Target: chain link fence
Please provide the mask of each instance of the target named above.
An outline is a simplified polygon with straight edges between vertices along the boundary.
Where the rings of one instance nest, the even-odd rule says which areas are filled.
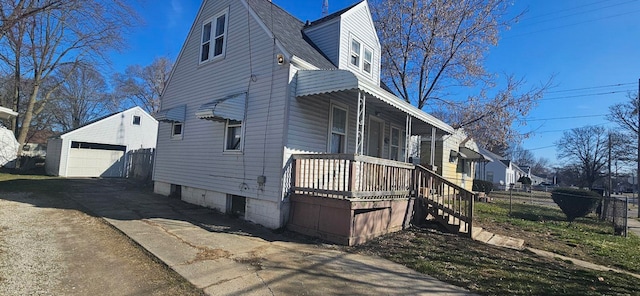
[[[618,235],[622,235],[626,236],[627,234],[628,204],[628,198],[624,196],[612,196],[610,197],[604,197],[600,206],[599,211],[600,219],[605,220],[613,224],[614,231]]]

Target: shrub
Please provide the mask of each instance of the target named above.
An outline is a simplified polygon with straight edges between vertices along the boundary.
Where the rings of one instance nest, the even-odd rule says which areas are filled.
[[[516,181],[522,183],[524,185],[531,185],[532,183],[531,179],[530,178],[526,176],[523,176],[521,177]]]
[[[602,197],[595,192],[586,190],[569,188],[558,188],[552,192],[552,199],[560,208],[567,217],[567,221],[571,223],[577,218],[584,217],[595,209]]]
[[[478,192],[484,192],[485,194],[489,194],[493,189],[493,182],[475,179],[473,181],[472,190]]]

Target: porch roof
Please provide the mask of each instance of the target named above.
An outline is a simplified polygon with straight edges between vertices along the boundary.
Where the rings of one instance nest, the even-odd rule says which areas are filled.
[[[154,116],[156,120],[163,122],[184,122],[185,120],[186,105],[180,105],[175,107],[161,110],[157,112]]]
[[[195,113],[197,118],[211,120],[225,120],[227,119],[239,121],[244,121],[246,99],[246,92],[242,92],[214,100],[201,106]]]
[[[450,134],[454,133],[454,128],[444,122],[412,105],[390,93],[380,87],[369,82],[358,78],[355,74],[347,70],[301,70],[297,72],[297,81],[296,96],[300,97],[342,92],[356,90],[361,90],[394,107],[402,112],[407,114],[436,128]]]

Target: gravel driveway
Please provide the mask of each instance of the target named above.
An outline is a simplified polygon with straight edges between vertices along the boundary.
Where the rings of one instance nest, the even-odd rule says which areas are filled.
[[[158,262],[127,238],[100,219],[82,212],[74,201],[58,196],[39,193],[10,193],[0,192],[0,295],[202,295],[201,291],[195,288],[174,272]]]

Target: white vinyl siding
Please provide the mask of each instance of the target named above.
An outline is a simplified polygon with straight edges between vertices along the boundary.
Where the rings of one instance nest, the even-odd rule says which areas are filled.
[[[228,9],[226,9],[217,15],[207,20],[203,23],[201,33],[202,39],[200,49],[200,63],[223,57],[225,55],[228,21]]]
[[[308,30],[303,31],[333,64],[338,65],[339,61],[339,53],[340,43],[339,45],[340,37],[340,24],[339,19],[334,20],[327,23],[320,25],[316,27],[312,27]]]
[[[273,41],[245,8],[242,1],[230,0],[206,1],[195,22],[194,28],[187,37],[181,54],[175,64],[172,76],[162,97],[162,110],[186,104],[186,118],[182,141],[170,141],[170,124],[161,124],[154,173],[155,181],[247,197],[247,219],[269,226],[277,225],[280,218],[259,214],[254,198],[279,205],[282,198],[282,161],[285,113],[288,96],[288,68],[276,65],[272,47]],[[195,114],[199,107],[216,99],[247,91],[246,120],[242,122],[242,153],[228,153],[224,151],[226,135],[226,122],[198,119]],[[229,10],[225,54],[224,59],[198,67],[201,41],[200,24],[225,9]],[[267,182],[260,188],[256,180],[264,174]],[[251,41],[247,36],[251,31]]]
[[[74,162],[69,161],[70,153],[72,146],[72,142],[80,142],[124,146],[128,151],[147,148],[152,148],[156,147],[158,123],[155,119],[145,112],[139,107],[134,107],[101,120],[69,132],[60,136],[60,139],[53,140],[52,153],[47,150],[49,156],[47,158],[51,157],[51,161],[47,162],[47,173],[66,177],[69,165],[73,165]],[[134,116],[140,116],[140,125],[134,125],[133,120]]]
[[[374,26],[366,2],[363,1],[341,16],[340,27],[340,59],[338,65],[340,69],[347,69],[352,71],[361,77],[372,81],[374,85],[379,85],[380,65],[380,46]],[[354,38],[361,43],[360,61],[356,71],[356,67],[351,63],[352,55],[352,39]],[[364,52],[367,47],[371,50],[371,71],[368,72],[363,69],[364,57]]]

